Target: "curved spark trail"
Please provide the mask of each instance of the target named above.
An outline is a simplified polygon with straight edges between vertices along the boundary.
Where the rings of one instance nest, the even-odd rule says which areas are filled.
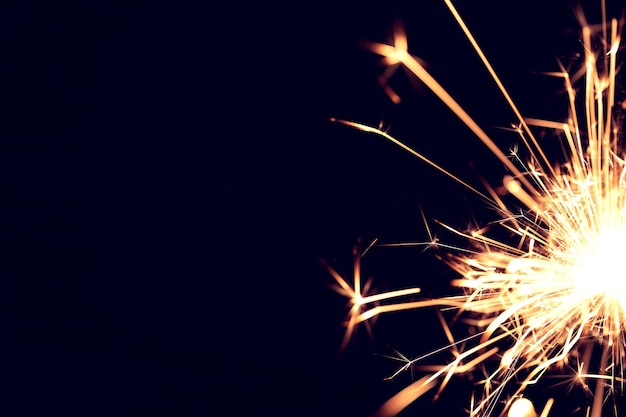
[[[596,417],[601,416],[604,399],[622,389],[624,380],[626,307],[626,271],[624,265],[626,226],[626,165],[618,146],[618,129],[614,120],[616,68],[621,29],[617,19],[590,27],[580,13],[584,64],[580,71],[584,92],[577,97],[570,74],[564,69],[550,75],[562,78],[569,101],[569,119],[563,122],[523,118],[475,39],[450,1],[444,1],[517,118],[515,129],[530,156],[524,163],[505,154],[470,116],[409,52],[406,36],[398,28],[393,44],[368,43],[368,49],[382,56],[387,65],[404,66],[432,90],[502,163],[510,173],[503,181],[505,189],[519,201],[521,209],[507,206],[492,186],[481,192],[379,128],[344,120],[335,121],[381,136],[445,174],[488,202],[500,215],[497,225],[516,237],[510,243],[491,236],[489,228],[466,232],[443,226],[469,241],[471,250],[453,250],[445,260],[460,275],[452,284],[465,290],[463,295],[432,300],[389,303],[373,307],[373,303],[417,293],[418,288],[371,295],[360,284],[358,258],[355,262],[355,285],[351,285],[330,268],[341,293],[352,300],[353,306],[349,314],[345,344],[357,325],[385,312],[437,306],[453,308],[482,317],[476,323],[480,333],[460,350],[446,326],[454,361],[430,368],[430,373],[403,390],[384,404],[378,412],[379,417],[395,415],[420,396],[437,387],[439,393],[454,375],[480,368],[485,371],[481,398],[471,405],[470,416],[508,415],[512,417],[537,416],[532,405],[522,397],[526,388],[554,369],[576,369],[570,377],[594,395],[586,414]],[[567,162],[556,165],[549,160],[533,132],[537,128],[554,130],[561,139]],[[600,355],[599,364],[590,370],[593,349]],[[496,366],[488,367],[486,359],[501,356]],[[552,404],[550,400],[540,415],[547,416]],[[418,360],[406,360],[405,370]],[[445,246],[434,240],[425,245]]]

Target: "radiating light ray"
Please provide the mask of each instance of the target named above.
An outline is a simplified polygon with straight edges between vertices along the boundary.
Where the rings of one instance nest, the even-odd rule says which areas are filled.
[[[399,65],[406,68],[428,87],[487,147],[511,174],[503,178],[503,187],[517,199],[522,208],[510,207],[488,183],[483,192],[411,148],[382,129],[351,121],[333,120],[355,128],[381,136],[465,187],[485,201],[501,216],[488,227],[465,232],[442,223],[437,224],[469,242],[470,249],[444,244],[434,237],[426,223],[429,241],[412,243],[388,243],[375,246],[416,245],[450,250],[444,259],[460,276],[451,283],[464,290],[464,295],[375,305],[379,302],[418,293],[407,289],[373,295],[362,292],[356,260],[353,287],[329,267],[338,285],[338,291],[352,300],[346,335],[351,334],[356,325],[388,312],[427,307],[456,308],[458,318],[471,313],[480,318],[468,317],[463,320],[478,327],[479,337],[469,340],[474,342],[460,350],[446,324],[444,328],[453,360],[443,365],[421,365],[420,370],[430,373],[407,387],[383,405],[377,415],[382,417],[395,415],[416,399],[438,386],[435,398],[455,375],[482,369],[484,373],[482,398],[477,402],[472,399],[471,416],[490,417],[494,415],[516,417],[537,416],[535,409],[522,397],[527,387],[538,383],[552,370],[567,370],[569,361],[583,357],[577,370],[571,374],[593,396],[586,413],[592,417],[601,417],[605,399],[623,391],[626,350],[626,269],[623,265],[626,236],[626,167],[618,141],[618,127],[614,121],[615,88],[621,24],[615,19],[590,26],[579,9],[577,15],[582,28],[583,66],[572,74],[559,62],[560,71],[545,73],[563,80],[569,104],[568,121],[554,121],[523,117],[478,43],[450,0],[443,0],[517,119],[511,130],[517,134],[529,156],[525,163],[514,148],[507,156],[474,120],[408,51],[407,38],[398,25],[395,30],[393,44],[366,43],[371,51],[382,56],[389,69],[384,74],[384,82]],[[551,162],[533,132],[534,127],[553,130],[560,137],[566,162],[558,165]],[[494,226],[510,232],[515,238],[510,242],[491,236]],[[600,362],[589,369],[594,349],[600,354]],[[504,346],[505,350],[496,366],[489,362]],[[551,399],[542,410],[541,417],[547,417],[553,403]],[[416,360],[405,359],[402,370],[411,369]],[[585,90],[578,96],[573,86],[582,82]]]

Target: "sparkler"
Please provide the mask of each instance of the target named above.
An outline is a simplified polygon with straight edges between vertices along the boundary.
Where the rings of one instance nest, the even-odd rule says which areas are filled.
[[[437,388],[437,397],[454,375],[481,369],[484,374],[481,398],[471,402],[470,416],[537,416],[532,404],[523,396],[528,387],[539,382],[548,373],[558,371],[589,392],[591,400],[585,412],[592,417],[600,417],[608,397],[613,400],[613,414],[617,415],[616,397],[623,391],[626,356],[626,270],[624,266],[626,227],[626,163],[620,154],[618,128],[614,119],[617,54],[620,42],[620,25],[616,19],[594,26],[587,24],[580,12],[584,61],[581,70],[571,75],[562,65],[559,72],[547,74],[563,80],[569,101],[569,119],[561,122],[524,118],[450,0],[444,1],[517,118],[514,129],[529,155],[527,162],[505,154],[469,115],[408,51],[407,39],[402,30],[396,28],[393,44],[368,43],[368,49],[382,56],[388,67],[404,66],[434,92],[504,165],[510,174],[503,179],[504,188],[521,204],[512,208],[495,188],[486,184],[483,192],[423,156],[380,128],[343,120],[336,121],[383,137],[464,186],[490,204],[501,216],[494,224],[516,237],[510,242],[493,237],[493,227],[464,232],[443,224],[444,228],[466,239],[471,249],[453,249],[444,260],[460,275],[452,284],[464,290],[462,295],[429,300],[389,302],[419,292],[418,288],[368,295],[369,285],[361,285],[359,256],[356,252],[353,286],[329,267],[341,293],[352,300],[344,346],[357,325],[385,312],[428,307],[452,308],[480,331],[460,345],[442,320],[454,359],[440,366],[422,367],[429,372],[385,403],[378,411],[378,416],[393,416],[428,391]],[[555,164],[550,161],[534,133],[537,128],[554,130],[562,140],[566,163]],[[547,416],[554,401],[550,400],[542,408],[541,417]],[[414,365],[419,359],[407,360],[399,372]],[[433,240],[422,244],[443,247],[443,243]],[[576,83],[584,85],[584,92],[577,96]],[[591,368],[592,359],[599,356],[599,363]]]

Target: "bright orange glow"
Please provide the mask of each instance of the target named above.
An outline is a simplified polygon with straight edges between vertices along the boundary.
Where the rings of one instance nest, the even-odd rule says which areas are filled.
[[[454,248],[446,260],[460,276],[452,283],[465,290],[462,296],[371,306],[373,302],[416,293],[406,289],[377,295],[362,295],[355,263],[355,286],[351,287],[331,269],[341,292],[354,301],[348,323],[348,335],[356,324],[388,311],[441,306],[476,313],[471,320],[480,329],[476,337],[465,340],[462,351],[445,327],[454,361],[440,366],[420,367],[431,373],[403,390],[382,406],[378,413],[380,417],[395,415],[413,401],[439,384],[439,393],[452,376],[481,368],[485,374],[483,396],[471,409],[470,416],[538,417],[532,403],[521,396],[529,385],[535,384],[551,369],[566,369],[572,357],[589,359],[594,349],[599,349],[601,359],[592,372],[586,364],[574,375],[585,387],[590,381],[594,398],[587,412],[593,417],[601,416],[603,399],[615,393],[624,380],[626,313],[626,163],[618,146],[618,130],[613,118],[617,58],[620,42],[618,21],[613,20],[597,27],[587,25],[581,16],[584,63],[576,76],[571,77],[565,68],[547,75],[563,78],[570,106],[568,121],[524,119],[471,33],[450,1],[444,1],[517,118],[511,130],[517,134],[529,155],[528,162],[520,161],[516,151],[507,156],[472,118],[408,51],[407,37],[396,27],[394,44],[367,43],[371,51],[382,56],[388,65],[404,66],[431,90],[501,162],[510,174],[503,179],[504,188],[518,200],[520,207],[508,207],[490,185],[482,192],[381,129],[350,121],[336,121],[381,136],[464,186],[490,204],[502,216],[493,226],[471,232],[463,232],[446,225],[441,226],[468,240],[472,249]],[[561,139],[567,162],[559,165],[550,162],[533,132],[536,127],[553,130]],[[489,236],[496,225],[516,236],[513,242],[506,242]],[[511,343],[494,367],[485,360],[499,352],[499,344],[505,340]],[[577,96],[572,79],[579,79],[585,90]],[[451,249],[436,240],[417,244]],[[546,417],[552,404],[551,400],[540,415]],[[419,359],[406,361],[405,368]]]
[[[531,401],[525,398],[521,398],[514,401],[509,410],[507,417],[538,417],[538,416]]]

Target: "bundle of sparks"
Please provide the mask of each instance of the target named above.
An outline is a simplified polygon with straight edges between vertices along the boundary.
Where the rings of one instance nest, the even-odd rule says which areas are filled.
[[[496,187],[485,186],[485,192],[478,190],[393,137],[382,129],[344,120],[335,121],[381,136],[422,160],[487,201],[501,216],[496,223],[515,237],[510,243],[489,236],[489,228],[466,232],[442,225],[469,241],[471,248],[452,252],[445,261],[460,275],[452,284],[464,290],[460,296],[403,302],[400,298],[419,293],[419,287],[368,295],[368,286],[360,282],[359,259],[356,255],[353,285],[330,268],[341,292],[352,301],[344,343],[351,337],[357,325],[385,312],[436,306],[455,309],[479,330],[461,346],[444,323],[454,360],[439,366],[430,366],[430,372],[404,389],[378,409],[378,416],[393,416],[432,389],[437,397],[454,375],[480,370],[483,374],[480,399],[468,400],[471,416],[507,415],[511,417],[537,416],[532,404],[524,396],[526,389],[551,372],[569,373],[572,381],[588,392],[590,400],[583,412],[594,417],[600,417],[608,399],[612,399],[612,414],[618,415],[616,398],[623,392],[626,343],[626,275],[623,265],[623,243],[626,236],[626,163],[619,153],[617,124],[614,115],[615,83],[620,26],[615,19],[596,26],[588,25],[580,12],[584,63],[580,70],[571,74],[561,65],[561,71],[547,74],[564,80],[570,107],[568,120],[560,122],[523,118],[470,31],[450,1],[444,1],[517,118],[514,128],[530,156],[526,162],[506,155],[408,51],[406,38],[402,30],[396,30],[393,45],[368,43],[369,50],[381,55],[389,67],[404,66],[432,90],[499,159],[510,173],[503,181],[503,188],[519,202],[516,208],[509,207]],[[538,129],[551,130],[560,135],[567,163],[552,164],[533,132]],[[541,406],[541,417],[548,416],[553,403],[552,398]],[[407,359],[402,369],[409,369],[417,360]],[[576,92],[573,85],[584,84],[584,91]],[[597,364],[591,369],[592,356]],[[444,246],[434,241],[427,244]]]

